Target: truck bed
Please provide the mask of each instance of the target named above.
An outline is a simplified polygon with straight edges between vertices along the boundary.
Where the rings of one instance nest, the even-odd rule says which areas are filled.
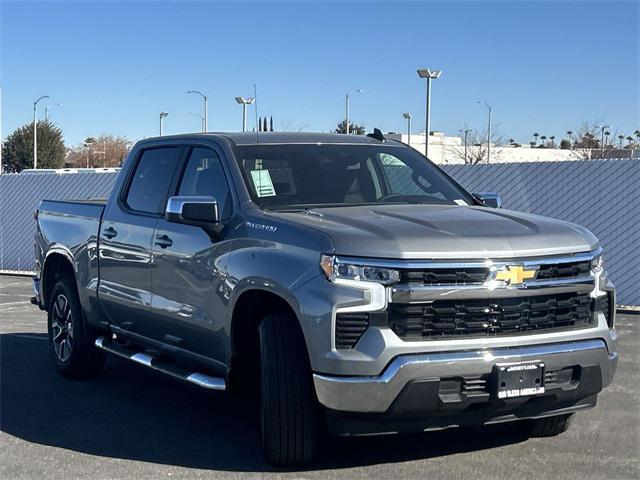
[[[108,199],[76,199],[50,200],[44,199],[40,204],[38,208],[39,214],[44,212],[68,214],[69,215],[100,219],[106,205]]]

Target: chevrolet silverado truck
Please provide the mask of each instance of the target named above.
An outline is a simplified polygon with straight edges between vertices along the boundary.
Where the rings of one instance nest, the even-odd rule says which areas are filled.
[[[387,139],[377,130],[368,136],[298,133],[193,134],[146,139],[135,144],[108,200],[43,201],[37,211],[35,296],[32,301],[48,312],[48,337],[52,361],[65,377],[88,378],[99,374],[109,353],[206,389],[236,391],[259,400],[263,449],[269,462],[283,466],[310,462],[322,433],[349,435],[412,432],[515,421],[534,436],[552,436],[565,431],[574,413],[595,406],[598,393],[612,382],[617,363],[614,287],[606,275],[600,242],[586,228],[554,219],[501,209],[498,194],[470,193],[412,147]]]

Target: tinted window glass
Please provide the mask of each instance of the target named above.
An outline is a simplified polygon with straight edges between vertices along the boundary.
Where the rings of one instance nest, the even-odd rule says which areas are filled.
[[[306,208],[313,206],[335,207],[362,204],[391,204],[395,203],[428,204],[438,203],[453,204],[459,203],[474,204],[471,196],[415,150],[401,146],[292,144],[235,147],[235,156],[244,175],[245,181],[253,200],[262,207],[271,209]]]
[[[215,198],[218,204],[218,210],[222,218],[228,218],[231,209],[230,192],[222,166],[220,159],[216,152],[210,149],[202,148],[194,148],[191,154],[182,179],[179,191],[179,196],[211,196]]]
[[[181,149],[176,147],[151,149],[144,151],[136,169],[128,194],[126,202],[131,210],[150,213],[162,213],[165,209],[164,201],[170,186],[179,158]]]

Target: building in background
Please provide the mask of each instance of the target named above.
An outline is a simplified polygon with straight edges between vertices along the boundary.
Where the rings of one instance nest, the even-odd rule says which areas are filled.
[[[486,144],[467,145],[465,162],[465,149],[463,138],[458,136],[446,136],[443,132],[431,131],[429,147],[429,157],[434,163],[445,164],[486,163]],[[542,162],[568,160],[579,160],[583,159],[582,151],[556,148],[538,148],[527,145],[513,146],[509,145],[497,146],[492,143],[491,148],[491,163]],[[424,154],[425,150],[425,133],[412,133],[410,146]],[[386,137],[408,143],[409,138],[406,134],[388,133]],[[616,155],[620,157],[629,157],[629,149],[625,155]]]

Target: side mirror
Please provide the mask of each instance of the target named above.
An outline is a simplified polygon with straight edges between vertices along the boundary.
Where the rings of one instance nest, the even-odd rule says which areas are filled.
[[[481,201],[485,206],[493,208],[501,208],[502,202],[500,194],[493,192],[480,192],[476,193],[473,193],[474,197]]]
[[[172,222],[205,227],[219,222],[219,217],[217,201],[213,197],[207,196],[175,196],[169,198],[167,204],[165,212],[165,220]]]

